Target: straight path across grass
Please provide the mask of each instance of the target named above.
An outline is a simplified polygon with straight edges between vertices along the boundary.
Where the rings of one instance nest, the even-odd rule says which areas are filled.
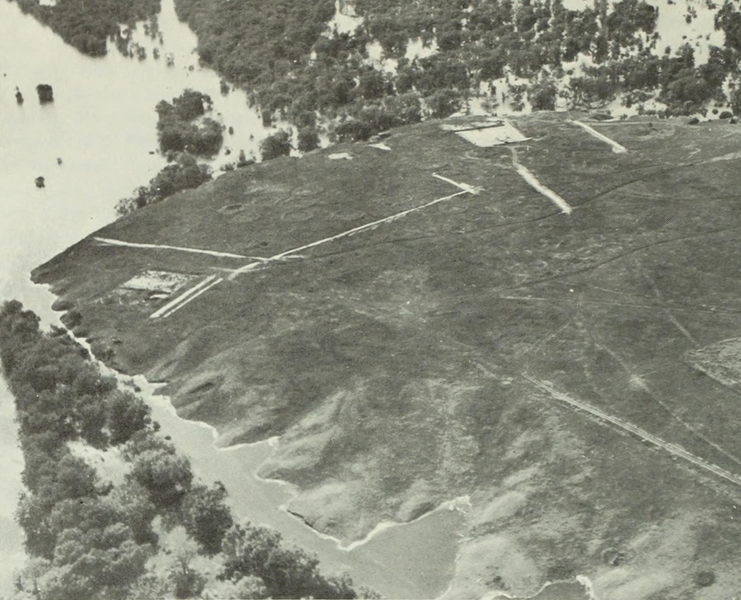
[[[515,147],[509,147],[512,154],[512,164],[516,171],[531,187],[554,203],[565,214],[569,214],[574,210],[562,197],[552,190],[540,183],[533,173],[519,163]]]
[[[625,147],[606,136],[600,133],[590,126],[578,120],[570,121],[583,129],[592,136],[601,141],[609,145],[614,153],[626,153],[629,151]]]
[[[459,192],[445,196],[419,206],[408,209],[369,223],[347,230],[335,235],[295,248],[286,251],[263,260],[250,263],[235,270],[228,278],[233,281],[238,275],[251,271],[268,263],[283,260],[297,253],[365,231],[373,229],[381,225],[395,221],[408,215],[465,194],[478,194],[481,190],[467,184],[460,183],[433,173],[435,177],[460,188]]]
[[[218,257],[247,259],[250,258],[260,258],[258,257],[252,257],[239,254],[225,252],[185,247],[158,244],[140,243],[128,242],[109,238],[97,237],[93,237],[92,239],[105,245],[119,246],[146,249],[158,249],[194,253]]]
[[[216,279],[216,275],[211,275],[200,282],[160,308],[149,316],[154,319],[166,316],[178,308],[177,306],[185,303],[197,295],[200,295],[201,290],[209,289],[211,283]]]
[[[611,415],[584,402],[571,397],[554,389],[552,385],[524,373],[520,373],[521,377],[540,390],[545,392],[551,397],[565,404],[574,409],[583,410],[599,420],[613,425],[638,437],[675,456],[693,464],[741,488],[741,477],[734,474],[718,466],[692,454],[680,446],[667,442],[656,436],[640,428],[617,417]]]

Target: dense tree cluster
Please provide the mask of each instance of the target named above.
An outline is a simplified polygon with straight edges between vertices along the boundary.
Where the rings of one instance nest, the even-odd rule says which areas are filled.
[[[291,141],[291,136],[290,132],[284,130],[280,130],[274,134],[268,136],[262,141],[260,146],[262,159],[265,161],[274,159],[283,156],[288,156],[292,148]]]
[[[537,110],[554,106],[552,87],[570,71],[572,61],[585,54],[594,64],[564,92],[572,105],[590,107],[622,95],[628,105],[655,96],[668,105],[670,114],[686,114],[704,109],[709,101],[725,99],[722,82],[729,75],[738,81],[738,54],[741,50],[741,13],[737,2],[726,0],[717,12],[716,27],[725,33],[725,47],[712,49],[711,65],[688,65],[683,49],[672,48],[673,55],[657,56],[655,29],[659,10],[644,0],[596,1],[579,10],[566,9],[562,0],[473,0],[459,3],[446,0],[356,0],[351,4],[363,23],[351,34],[327,27],[334,14],[334,0],[213,2],[209,0],[176,0],[177,14],[198,33],[200,59],[220,73],[230,82],[246,89],[269,123],[275,113],[288,120],[302,132],[298,145],[310,149],[316,141],[316,119],[345,126],[337,135],[342,139],[359,139],[391,126],[415,122],[424,117],[444,117],[467,106],[469,98],[488,88],[495,106],[501,99],[494,81],[510,75],[530,80],[513,105],[525,105],[518,100],[526,96]],[[80,50],[92,55],[105,53],[105,38],[119,36],[117,24],[150,18],[158,12],[159,0],[59,0],[55,6],[42,6],[38,0],[17,0],[23,9],[49,24]],[[208,154],[218,147],[218,126],[206,120],[198,137],[188,119],[168,120],[163,127],[163,147],[181,150],[190,143],[190,152]],[[396,61],[395,69],[384,69],[369,60],[370,44],[380,44],[385,57]],[[412,39],[436,49],[431,55],[417,58],[406,53]]]
[[[84,53],[93,56],[101,56],[107,54],[107,42],[108,38],[116,40],[121,37],[119,24],[133,24],[138,21],[150,19],[159,13],[161,0],[118,0],[114,2],[107,0],[57,0],[53,5],[43,4],[38,0],[15,0],[25,13],[29,13],[47,25],[68,43]]]
[[[207,111],[211,110],[212,101],[209,96],[193,90],[187,89],[179,96],[174,98],[172,103],[162,100],[157,105],[158,122],[157,126],[160,148],[163,153],[176,152],[188,152],[194,155],[205,156],[212,156],[218,152],[223,142],[223,133],[221,125],[214,120],[204,116]]]
[[[580,10],[566,9],[561,0],[475,0],[464,2],[428,0],[412,3],[401,0],[357,0],[352,5],[363,22],[353,34],[330,31],[326,25],[333,13],[330,0],[258,2],[216,3],[205,0],[176,0],[177,13],[198,33],[200,58],[234,83],[248,89],[261,110],[279,113],[301,129],[318,115],[338,123],[336,134],[341,139],[361,139],[390,126],[414,122],[426,116],[444,117],[466,106],[469,97],[489,85],[508,74],[531,80],[524,91],[536,109],[552,109],[558,94],[556,83],[579,55],[589,55],[594,65],[567,90],[574,105],[590,106],[610,100],[622,92],[630,103],[654,95],[666,102],[672,114],[684,114],[701,109],[708,101],[722,97],[722,80],[739,62],[732,52],[741,51],[741,16],[735,3],[728,0],[719,12],[717,26],[726,32],[726,47],[715,49],[710,64],[699,68],[692,64],[677,68],[685,59],[684,50],[675,48],[676,56],[656,57],[654,32],[659,10],[643,0],[622,0],[613,4],[600,0]],[[369,43],[380,43],[385,57],[396,60],[397,68],[388,72],[368,60]],[[405,55],[410,41],[418,40],[438,50],[422,59]]]
[[[212,179],[212,169],[207,165],[198,163],[195,157],[188,153],[184,152],[177,154],[173,161],[162,169],[146,186],[141,186],[135,190],[133,195],[118,202],[116,210],[119,215],[126,215],[141,207],[158,202],[180,191],[195,188]]]
[[[135,395],[119,390],[115,378],[103,376],[83,348],[62,329],[41,330],[38,317],[13,300],[0,307],[0,356],[3,372],[16,399],[19,438],[25,461],[23,480],[26,489],[19,502],[17,518],[25,533],[29,563],[19,577],[17,598],[48,600],[81,600],[156,597],[166,598],[289,597],[357,598],[349,578],[326,578],[318,571],[318,561],[300,550],[287,547],[278,534],[264,528],[235,524],[226,502],[226,489],[218,482],[209,487],[195,481],[189,461],[160,435],[145,403]],[[102,450],[117,448],[129,465],[122,483],[103,482],[94,468],[73,452],[69,443],[77,441]],[[154,523],[157,516],[165,528],[183,527],[192,546],[182,547],[170,560],[170,570],[164,574],[150,569],[150,560],[158,554],[160,541]],[[221,555],[222,572],[203,573],[194,568],[192,558],[199,553],[208,556]]]
[[[132,196],[120,200],[116,207],[117,213],[122,216],[149,204],[158,202],[180,191],[195,188],[212,179],[212,170],[207,164],[199,163],[195,155],[210,156],[218,152],[223,142],[223,128],[215,121],[205,116],[212,108],[212,100],[208,95],[187,88],[181,95],[173,99],[172,103],[161,101],[156,108],[158,115],[158,132],[160,147],[170,162],[145,186],[138,187]]]

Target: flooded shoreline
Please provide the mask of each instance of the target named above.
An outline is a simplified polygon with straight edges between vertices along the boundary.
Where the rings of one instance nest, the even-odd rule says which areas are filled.
[[[150,384],[143,375],[130,376],[120,374],[101,363],[97,363],[103,371],[117,378],[122,386],[132,389],[152,408],[152,417],[161,425],[161,432],[169,436],[177,449],[188,457],[197,473],[209,481],[221,481],[229,492],[229,504],[238,518],[276,529],[288,541],[318,556],[323,571],[337,575],[347,572],[357,584],[370,588],[389,598],[435,598],[446,590],[453,575],[460,537],[459,531],[464,527],[469,499],[464,497],[446,502],[429,512],[409,522],[381,522],[362,539],[347,543],[318,531],[289,510],[290,502],[297,494],[297,488],[286,481],[260,478],[256,473],[275,450],[277,442],[274,438],[250,444],[241,444],[231,447],[219,447],[217,430],[205,422],[189,420],[179,417],[169,398],[158,393],[163,384]],[[229,462],[222,459],[223,453],[231,454]],[[82,339],[77,341],[90,350],[89,345]]]
[[[261,139],[270,133],[241,90],[221,94],[221,79],[215,72],[198,67],[194,34],[176,18],[172,0],[164,0],[159,22],[164,42],[160,53],[173,53],[173,66],[153,59],[150,46],[143,62],[123,56],[114,47],[105,58],[90,58],[79,53],[12,3],[0,3],[0,75],[0,125],[5,133],[0,143],[0,193],[4,197],[0,218],[0,244],[5,260],[0,272],[0,300],[15,298],[42,317],[44,325],[59,324],[58,315],[50,310],[55,298],[46,287],[33,285],[28,275],[32,269],[113,220],[115,203],[156,174],[167,163],[157,152],[155,104],[190,87],[213,96],[215,113],[225,127],[234,126],[234,134],[225,134],[225,147],[231,147],[232,157],[223,150],[212,163],[216,176],[220,165],[233,160],[240,149],[254,155]],[[285,510],[296,493],[290,484],[257,478],[256,472],[273,451],[270,441],[218,449],[212,426],[180,419],[168,399],[157,395],[157,387],[138,377],[133,380],[142,389],[157,418],[178,447],[189,456],[197,473],[225,482],[236,516],[278,529],[287,540],[319,556],[326,572],[348,571],[360,585],[370,586],[388,597],[431,598],[443,591],[452,577],[458,541],[464,517],[460,511],[439,508],[410,523],[384,523],[365,539],[344,545],[316,531]],[[12,518],[21,488],[19,453],[6,452],[1,462],[6,475],[0,518],[8,523],[0,550],[3,565],[18,565],[22,557],[22,533]],[[17,449],[12,397],[0,389],[0,404],[5,417],[0,439],[3,448]],[[55,103],[40,106],[31,91],[42,81],[54,87]],[[12,568],[1,575],[0,596],[12,590]],[[131,38],[142,44],[160,44],[136,30]],[[13,96],[16,85],[25,92],[26,102],[20,107]],[[37,190],[32,183],[37,176],[45,176],[46,188]]]

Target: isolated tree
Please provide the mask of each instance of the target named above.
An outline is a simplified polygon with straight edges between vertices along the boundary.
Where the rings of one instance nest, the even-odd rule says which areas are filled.
[[[151,500],[148,491],[140,484],[130,479],[123,484],[115,487],[106,498],[107,502],[122,515],[122,517],[131,530],[133,538],[138,544],[150,544],[155,545],[158,541],[158,537],[153,530],[152,523],[157,514],[157,508]]]
[[[530,86],[528,90],[528,98],[533,109],[537,111],[544,110],[554,110],[557,96],[557,89],[555,85],[552,81],[540,81]]]
[[[200,596],[206,584],[207,578],[201,573],[192,567],[192,561],[197,555],[197,551],[192,543],[186,543],[184,546],[178,549],[169,569],[168,577],[172,585],[175,598],[182,599],[192,598]]]
[[[462,101],[459,93],[451,89],[445,89],[436,93],[431,97],[426,99],[432,118],[446,118],[458,111],[462,105]]]

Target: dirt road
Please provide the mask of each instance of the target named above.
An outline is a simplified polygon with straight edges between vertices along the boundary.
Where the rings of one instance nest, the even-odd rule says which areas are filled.
[[[139,243],[127,242],[109,238],[93,237],[92,239],[104,245],[108,245],[146,249],[158,249],[194,253],[227,258],[237,258],[241,259],[258,258],[237,254],[225,252],[193,248],[157,244]]]
[[[475,194],[479,191],[472,186],[464,184],[433,174],[436,177],[458,187],[461,191],[434,200],[419,206],[411,208],[340,233],[281,253],[265,259],[250,263],[233,271],[228,279],[233,280],[239,275],[251,271],[268,263],[283,260],[294,254],[368,230],[373,229],[381,225],[392,222],[408,215],[465,194]]]
[[[608,414],[588,404],[573,398],[556,390],[549,384],[524,373],[520,373],[521,377],[540,390],[545,392],[551,397],[575,409],[584,411],[601,421],[609,423],[642,439],[663,450],[727,481],[741,487],[741,477],[737,476],[714,464],[710,463],[678,446],[665,441],[621,419]]]
[[[578,120],[570,121],[583,129],[592,136],[609,145],[614,153],[626,153],[629,151],[625,147],[606,136],[600,133],[588,125]]]
[[[569,214],[574,210],[564,199],[552,190],[541,184],[533,174],[525,167],[520,164],[517,157],[517,153],[515,147],[510,147],[512,154],[512,160],[513,166],[519,175],[534,189],[542,195],[552,201],[555,205],[559,207],[564,214]]]

